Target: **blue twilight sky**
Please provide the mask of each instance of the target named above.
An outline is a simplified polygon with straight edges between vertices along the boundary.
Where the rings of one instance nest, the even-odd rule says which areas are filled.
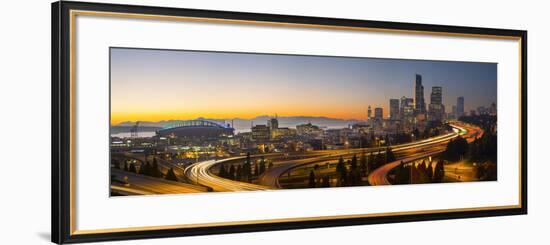
[[[458,96],[465,96],[465,110],[475,109],[479,106],[488,106],[497,100],[497,63],[485,63],[338,57],[256,54],[139,49],[111,48],[111,111],[112,123],[137,120],[154,121],[173,119],[188,119],[200,117],[215,118],[252,118],[259,115],[300,116],[323,116],[348,119],[362,119],[366,117],[367,106],[382,107],[387,116],[390,98],[413,97],[415,73],[423,76],[425,102],[429,105],[431,86],[442,86],[446,111],[450,112]]]

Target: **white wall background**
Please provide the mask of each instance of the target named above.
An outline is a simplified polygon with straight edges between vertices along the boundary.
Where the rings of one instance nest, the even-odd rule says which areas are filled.
[[[550,62],[546,58],[550,53],[550,30],[546,23],[550,21],[544,1],[474,1],[468,0],[449,2],[415,0],[375,1],[371,2],[346,0],[332,1],[304,1],[288,0],[266,1],[241,0],[223,1],[180,0],[179,5],[190,8],[347,18],[518,29],[528,29],[529,70],[529,216],[517,216],[361,226],[238,234],[117,242],[109,244],[294,244],[302,243],[331,244],[349,241],[365,244],[383,243],[394,244],[448,244],[481,243],[492,244],[505,243],[545,244],[548,240],[546,234],[547,220],[550,216],[550,199],[546,179],[550,166],[544,155],[544,139],[549,136],[545,129],[548,111],[545,96],[550,89],[550,76],[547,72]],[[6,1],[0,9],[1,26],[0,51],[1,68],[0,73],[1,136],[0,145],[0,189],[1,193],[0,212],[0,244],[49,244],[50,237],[50,0]],[[142,0],[143,4],[156,2],[152,0]],[[179,1],[155,1],[166,3]],[[126,1],[133,4],[139,1]]]

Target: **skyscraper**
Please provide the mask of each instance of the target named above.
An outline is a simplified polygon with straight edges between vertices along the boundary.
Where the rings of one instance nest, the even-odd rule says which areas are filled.
[[[442,121],[443,119],[444,111],[444,107],[442,103],[442,87],[438,86],[434,86],[433,85],[432,90],[430,97],[429,114],[429,118],[427,118],[431,121]]]
[[[270,118],[267,123],[268,123],[268,126],[270,130],[277,129],[278,127],[278,118],[276,117],[272,118]]]
[[[399,99],[390,99],[390,104],[389,109],[390,119],[393,120],[398,120],[399,118],[399,107],[400,109],[399,103]]]
[[[376,109],[375,107],[375,120],[380,121],[382,121],[383,117],[383,108],[381,108],[377,107]]]
[[[400,110],[400,117],[403,122],[412,123],[414,119],[414,99],[403,96],[401,99]]]
[[[456,104],[457,109],[456,118],[458,119],[459,117],[464,115],[464,96],[463,98],[462,96],[457,98],[457,106]]]
[[[415,87],[415,98],[414,96],[415,102],[415,112],[418,114],[424,114],[426,111],[426,107],[424,97],[424,88],[422,84],[422,76],[418,74],[416,74]]]
[[[368,107],[368,113],[367,111],[368,115],[368,119],[369,121],[372,117],[372,110],[370,104]]]

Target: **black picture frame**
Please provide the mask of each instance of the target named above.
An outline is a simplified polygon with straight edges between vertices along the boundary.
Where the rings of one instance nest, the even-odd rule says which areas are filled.
[[[311,228],[403,222],[496,216],[527,214],[527,31],[470,27],[359,20],[281,15],[188,9],[111,4],[62,1],[52,3],[52,58],[52,97],[52,143],[51,221],[52,243],[72,243],[117,240],[170,237],[197,235]],[[122,13],[161,15],[266,22],[285,23],[339,27],[377,28],[400,31],[415,31],[439,34],[478,35],[489,35],[497,37],[515,37],[521,39],[521,91],[517,91],[521,94],[521,194],[521,205],[515,208],[472,210],[387,216],[334,219],[328,220],[311,220],[256,224],[241,224],[213,227],[161,229],[153,230],[108,232],[95,234],[72,234],[71,229],[71,167],[70,163],[71,137],[71,130],[70,85],[70,31],[69,20],[71,10],[99,11]]]

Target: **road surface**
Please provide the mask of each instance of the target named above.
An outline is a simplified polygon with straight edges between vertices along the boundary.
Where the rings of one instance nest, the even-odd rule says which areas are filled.
[[[221,160],[209,160],[196,163],[189,166],[185,169],[185,174],[187,178],[194,182],[198,185],[202,185],[207,186],[211,188],[215,191],[253,191],[268,190],[272,188],[263,186],[222,178],[213,174],[210,170],[214,165],[219,164],[225,162],[237,160],[246,158],[243,156],[239,157],[233,157]]]
[[[332,150],[329,156],[324,156],[316,158],[310,158],[301,160],[284,162],[282,164],[278,164],[260,177],[260,182],[262,185],[280,188],[278,181],[279,177],[290,170],[298,167],[316,163],[317,162],[322,163],[326,161],[332,161],[339,158],[340,156],[345,157],[364,152],[369,153],[377,154],[380,148],[365,148],[361,149]],[[397,154],[410,150],[415,150],[415,152],[420,152],[433,147],[439,144],[445,144],[451,139],[458,136],[459,134],[463,134],[467,131],[462,127],[454,125],[454,132],[447,134],[419,141],[392,146],[392,151]],[[386,149],[384,147],[380,149]]]
[[[368,180],[371,185],[391,185],[387,178],[388,173],[394,168],[399,166],[400,162],[407,163],[423,158],[428,157],[432,155],[438,154],[444,151],[447,141],[448,140],[442,141],[437,140],[436,144],[430,145],[429,149],[424,147],[418,149],[425,149],[430,151],[422,153],[420,153],[406,157],[384,165],[378,168],[369,174]],[[470,143],[477,137],[483,134],[482,130],[476,127],[466,126],[461,126],[451,125],[458,130],[456,135],[451,138],[461,135]]]
[[[191,193],[206,192],[207,188],[197,186],[168,180],[141,175],[117,169],[111,169],[111,173],[117,181],[111,181],[111,187],[113,190],[122,194],[128,195],[132,194],[136,195],[138,194],[142,195],[153,194],[170,194]],[[127,182],[129,184],[124,184],[123,182]]]

